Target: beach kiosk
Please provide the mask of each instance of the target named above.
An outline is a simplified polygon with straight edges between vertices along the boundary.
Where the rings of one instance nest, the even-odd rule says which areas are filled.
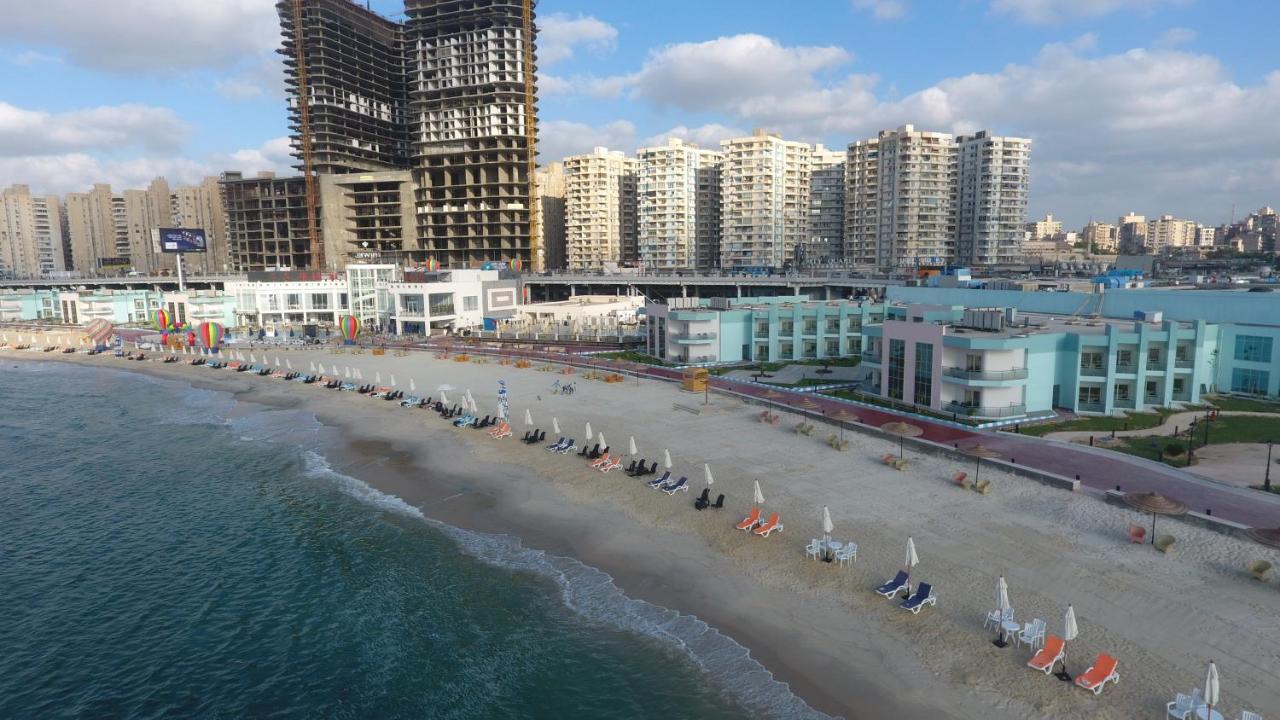
[[[688,368],[683,371],[682,384],[682,390],[689,392],[706,393],[709,379],[709,372],[704,368]]]

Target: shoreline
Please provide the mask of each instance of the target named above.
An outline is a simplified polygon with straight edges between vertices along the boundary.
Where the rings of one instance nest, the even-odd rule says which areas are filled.
[[[1140,707],[1111,688],[1097,701],[1082,691],[1049,686],[993,650],[971,626],[968,639],[943,624],[931,608],[916,618],[871,595],[869,588],[888,578],[895,560],[846,571],[803,559],[801,533],[817,533],[816,520],[785,509],[790,498],[766,473],[766,499],[779,494],[790,531],[763,541],[732,530],[742,499],[726,482],[727,511],[693,513],[690,496],[658,497],[635,479],[610,474],[600,481],[582,470],[580,462],[508,442],[494,443],[476,431],[452,429],[432,413],[341,393],[196,368],[74,356],[73,362],[165,376],[202,388],[230,392],[237,402],[304,410],[345,436],[344,445],[326,453],[334,471],[353,476],[420,509],[428,517],[465,530],[514,536],[526,547],[574,559],[608,574],[625,595],[699,618],[750,650],[751,656],[815,710],[856,719],[887,716],[948,718],[1127,717],[1152,707],[1153,693],[1142,691]],[[856,521],[837,513],[837,534],[851,523],[864,554],[914,531],[883,505]],[[947,621],[954,621],[951,605],[986,600],[964,597],[948,582],[938,591]],[[921,656],[932,642],[963,641],[962,649],[947,648],[942,664]],[[1059,513],[1085,502],[1092,514],[1114,514],[1094,498],[1064,498]],[[1027,578],[1011,571],[1010,583],[1021,608],[1029,604]],[[1160,664],[1175,686],[1195,684],[1195,674],[1179,675],[1170,662]],[[965,496],[965,511],[984,524],[992,519]],[[1126,653],[1121,674],[1137,675],[1135,651]],[[442,378],[461,367],[437,361],[431,374]],[[19,360],[60,360],[66,357],[5,353]],[[990,473],[1006,494],[1018,479]],[[1017,535],[1009,535],[1012,546],[995,549],[997,558],[1019,548]],[[801,453],[795,473],[817,471]],[[1072,656],[1074,672],[1086,661],[1084,650]],[[985,664],[996,661],[995,678],[983,678]],[[743,413],[722,399],[716,411]],[[1027,696],[1021,686],[1033,686],[1045,696]],[[449,478],[432,472],[431,467],[450,467]],[[1066,585],[1087,580],[1070,572]],[[963,561],[964,546],[947,551]],[[875,517],[888,529],[869,528]],[[1037,497],[1046,491],[1034,488],[1024,494]],[[894,543],[886,554],[901,554]],[[1262,639],[1277,642],[1274,631]],[[415,422],[384,422],[391,417]]]

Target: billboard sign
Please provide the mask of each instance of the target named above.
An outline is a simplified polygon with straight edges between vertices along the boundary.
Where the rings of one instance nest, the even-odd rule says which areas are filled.
[[[204,229],[172,228],[159,228],[160,249],[162,253],[202,253],[207,252],[207,243]]]
[[[114,269],[127,268],[131,266],[131,260],[127,257],[103,257],[98,259],[98,264],[101,269]]]

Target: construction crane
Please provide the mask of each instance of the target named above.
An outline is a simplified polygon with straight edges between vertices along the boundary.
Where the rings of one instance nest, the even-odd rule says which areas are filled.
[[[294,46],[298,91],[300,147],[303,163],[303,172],[306,212],[306,237],[310,247],[311,269],[323,270],[325,266],[322,246],[316,223],[318,201],[315,175],[314,171],[307,63],[305,48],[305,33],[303,21],[303,0],[292,0],[292,11],[294,30]]]

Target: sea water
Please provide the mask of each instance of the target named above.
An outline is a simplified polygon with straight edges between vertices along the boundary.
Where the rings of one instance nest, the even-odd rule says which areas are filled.
[[[605,574],[576,562],[523,548],[516,538],[471,533],[432,521],[416,509],[330,467],[322,452],[333,442],[328,430],[303,412],[264,409],[246,414],[228,395],[123,371],[56,363],[3,361],[0,365],[0,718],[663,718],[820,717],[759,666],[741,646],[694,618],[625,597]]]

